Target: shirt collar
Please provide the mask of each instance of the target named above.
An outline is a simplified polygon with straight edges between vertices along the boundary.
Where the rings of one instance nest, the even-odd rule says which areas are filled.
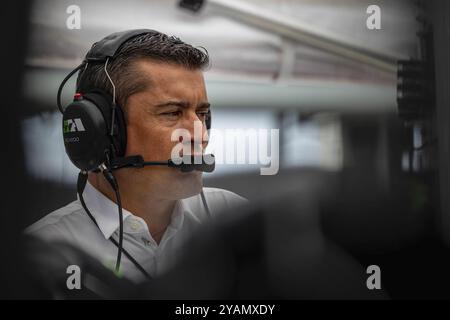
[[[94,187],[88,181],[85,188],[83,192],[83,197],[87,207],[97,223],[100,230],[106,239],[109,239],[114,232],[119,228],[118,209],[117,204],[112,201],[100,192]],[[123,208],[123,221],[133,214],[132,213]]]
[[[98,224],[100,230],[106,239],[109,239],[114,232],[119,228],[118,211],[117,204],[104,195],[88,182],[83,193],[83,197],[87,207]],[[176,231],[180,230],[183,224],[185,214],[193,215],[193,212],[184,199],[182,199],[177,201],[172,214],[171,221],[168,227],[170,230],[169,234],[173,235]],[[123,208],[122,209],[123,214],[124,228],[127,218],[132,217],[136,219],[142,220],[146,227],[148,227],[142,219],[134,215],[129,211]],[[77,194],[78,199],[79,201],[79,196]]]

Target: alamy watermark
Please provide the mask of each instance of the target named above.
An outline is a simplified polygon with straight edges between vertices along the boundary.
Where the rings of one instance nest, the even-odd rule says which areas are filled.
[[[66,20],[66,25],[67,29],[72,30],[77,30],[81,29],[81,8],[77,5],[71,5],[66,8],[66,13],[69,15]]]
[[[371,265],[367,267],[366,272],[366,273],[371,275],[366,279],[366,285],[369,290],[373,290],[375,289],[380,290],[381,288],[381,270],[379,266],[377,265]]]
[[[366,10],[366,13],[370,15],[369,16],[366,21],[366,25],[367,29],[372,30],[380,30],[381,28],[381,10],[379,6],[377,5],[369,5]]]
[[[172,132],[171,141],[178,142],[172,150],[171,155],[172,160],[178,165],[182,161],[189,163],[190,158],[180,158],[181,155],[185,155],[194,154],[194,164],[199,164],[203,162],[210,164],[214,159],[216,164],[237,165],[261,165],[260,172],[261,175],[274,175],[278,173],[279,167],[279,129],[256,129],[252,128],[242,129],[237,128],[221,130],[222,129],[211,129],[202,133],[203,124],[199,121],[194,121],[194,137],[192,138],[189,130],[185,129],[177,129]],[[210,145],[210,151],[214,154],[215,158],[213,159],[203,156],[202,142],[208,141]],[[191,141],[194,141],[193,150]]]
[[[72,290],[77,289],[75,290],[80,290],[81,288],[81,270],[79,266],[77,265],[69,265],[66,270],[66,273],[69,274],[66,281],[66,285],[67,289]]]

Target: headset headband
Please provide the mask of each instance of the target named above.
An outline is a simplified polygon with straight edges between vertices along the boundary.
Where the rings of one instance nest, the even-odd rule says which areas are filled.
[[[154,30],[146,29],[138,29],[134,30],[130,30],[119,32],[114,33],[104,38],[98,42],[94,43],[90,51],[86,54],[85,61],[90,62],[97,62],[106,61],[106,59],[114,57],[117,52],[122,45],[130,39],[146,33],[154,32]]]

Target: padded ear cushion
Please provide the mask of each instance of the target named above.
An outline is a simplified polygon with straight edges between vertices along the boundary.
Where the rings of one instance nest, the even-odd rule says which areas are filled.
[[[85,94],[83,94],[83,98],[88,100],[94,103],[98,108],[103,115],[106,125],[108,131],[109,133],[113,124],[114,126],[113,132],[115,133],[111,140],[114,150],[115,156],[119,157],[124,156],[126,148],[127,135],[126,126],[124,115],[121,106],[116,106],[115,123],[111,124],[112,116],[112,105],[111,107],[112,100],[111,96],[99,90],[95,90]]]

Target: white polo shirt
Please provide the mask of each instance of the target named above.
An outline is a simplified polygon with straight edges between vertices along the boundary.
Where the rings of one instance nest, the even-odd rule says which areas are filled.
[[[49,214],[27,228],[25,232],[36,236],[46,241],[65,241],[80,248],[97,259],[107,267],[114,269],[118,249],[109,239],[112,235],[117,241],[119,231],[118,206],[96,189],[88,182],[82,195],[89,210],[97,222],[99,227],[95,225],[84,210],[79,199]],[[141,218],[124,209],[123,210],[124,231],[123,244],[124,249],[153,277],[163,273],[174,264],[178,256],[177,252],[187,239],[204,220],[208,218],[201,199],[200,194],[186,199],[178,200],[173,211],[170,223],[158,245],[152,237],[145,221]],[[203,188],[205,197],[212,216],[216,215],[221,211],[231,210],[246,203],[247,200],[232,192],[216,188]],[[136,282],[142,281],[146,278],[126,256],[122,253],[121,268],[121,273],[126,277]]]

